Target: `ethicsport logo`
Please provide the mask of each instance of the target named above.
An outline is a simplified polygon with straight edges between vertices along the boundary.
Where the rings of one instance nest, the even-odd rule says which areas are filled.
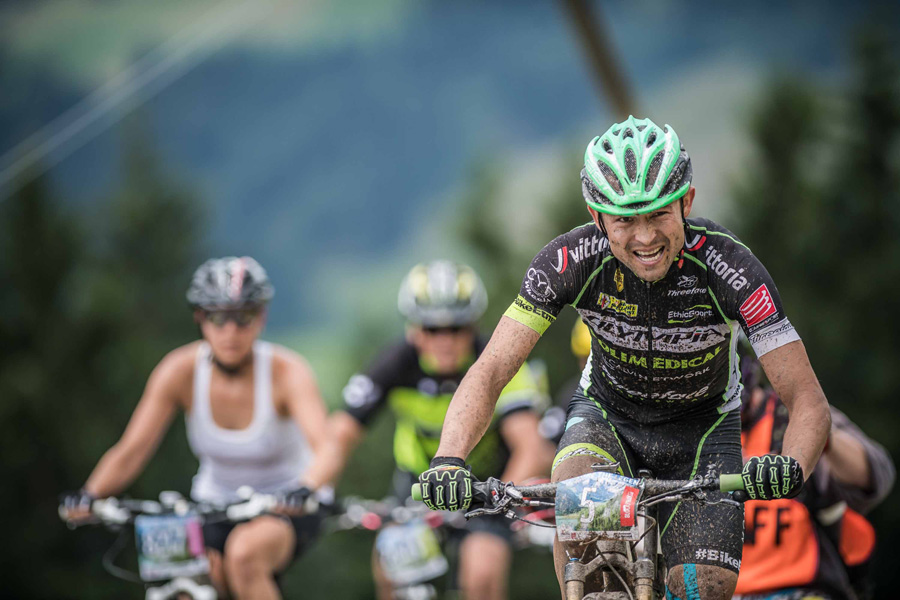
[[[762,284],[741,306],[739,312],[744,319],[748,328],[753,326],[761,322],[776,312],[772,298],[766,284]]]
[[[547,275],[544,271],[533,268],[528,269],[525,285],[526,291],[535,298],[541,301],[545,302],[556,298],[556,294],[550,286],[550,281]]]

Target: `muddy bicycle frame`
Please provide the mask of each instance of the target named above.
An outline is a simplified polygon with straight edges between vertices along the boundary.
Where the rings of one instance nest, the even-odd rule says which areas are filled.
[[[740,474],[729,474],[718,477],[700,477],[686,481],[652,480],[649,471],[640,471],[639,476],[644,485],[644,498],[636,503],[637,541],[604,538],[602,532],[592,539],[577,543],[586,547],[581,557],[569,557],[564,570],[565,600],[656,600],[665,596],[665,573],[659,552],[658,505],[662,502],[696,501],[701,502],[723,502],[739,504],[738,499],[709,501],[706,496],[706,491],[741,492],[745,489]],[[493,514],[502,514],[512,517],[512,506],[548,506],[547,500],[556,498],[557,483],[550,483],[533,486],[514,486],[491,478],[484,482],[473,483],[474,498],[485,503],[485,507],[466,512],[467,518]],[[604,591],[584,594],[586,579],[599,571]],[[614,473],[619,469],[618,464],[594,464],[594,471]],[[413,488],[413,498],[421,498],[421,489],[416,484]],[[588,552],[592,550],[597,554],[588,559]]]

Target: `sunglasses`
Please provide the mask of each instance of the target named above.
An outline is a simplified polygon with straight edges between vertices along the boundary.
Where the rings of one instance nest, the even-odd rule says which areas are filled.
[[[246,327],[253,323],[259,315],[261,311],[257,309],[251,310],[228,310],[204,311],[204,319],[208,322],[217,327],[223,327],[227,322],[232,321],[239,327]]]
[[[445,326],[441,327],[423,327],[422,330],[426,333],[430,335],[445,334],[453,334],[455,335],[461,332],[468,331],[469,328],[464,326]]]

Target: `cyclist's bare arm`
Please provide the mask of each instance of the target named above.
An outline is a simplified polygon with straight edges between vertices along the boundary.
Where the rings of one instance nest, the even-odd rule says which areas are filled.
[[[504,315],[498,324],[487,346],[474,365],[469,369],[453,397],[446,416],[437,455],[465,458],[486,431],[490,424],[495,406],[500,393],[518,371],[540,337],[536,331]]]
[[[186,405],[179,390],[189,389],[197,346],[192,344],[172,351],[158,364],[150,376],[144,391],[120,440],[104,454],[85,484],[85,490],[97,497],[104,497],[117,494],[126,489],[141,472],[154,453],[178,409]]]
[[[323,475],[322,455],[326,444],[327,428],[327,411],[312,368],[301,356],[287,349],[279,348],[277,356],[276,369],[273,374],[277,379],[281,406],[279,408],[286,411],[306,437],[314,454],[314,459],[302,483],[315,488],[327,482]]]
[[[504,417],[500,424],[499,431],[510,452],[510,456],[501,480],[508,482],[521,483],[530,477],[545,476],[549,474],[554,454],[554,449],[548,441],[540,435],[538,428],[539,420],[537,415],[529,410],[521,410]]]
[[[841,483],[867,491],[872,488],[872,474],[866,449],[860,441],[847,432],[835,427],[831,431],[828,447],[823,453],[823,458],[826,458],[830,469],[830,474]]]
[[[782,453],[797,460],[802,468],[806,479],[811,475],[821,454],[831,427],[831,415],[827,400],[811,366],[803,342],[798,340],[787,344],[769,352],[760,357],[760,362],[773,387],[788,409],[790,417],[788,427],[785,433]]]
[[[344,410],[338,410],[329,417],[327,429],[328,433],[322,452],[321,476],[324,481],[334,484],[339,479],[345,467],[349,456],[365,436],[365,428],[358,420]]]

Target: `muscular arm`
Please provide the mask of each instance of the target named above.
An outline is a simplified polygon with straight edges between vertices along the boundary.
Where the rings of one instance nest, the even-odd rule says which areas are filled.
[[[127,488],[142,471],[147,462],[154,453],[173,418],[179,405],[176,382],[185,357],[182,352],[177,351],[164,358],[151,374],[142,396],[120,440],[106,452],[96,466],[84,486],[85,490],[97,497],[104,497],[116,494]]]
[[[760,362],[775,390],[789,411],[789,423],[784,437],[783,454],[792,457],[798,461],[806,479],[811,475],[821,454],[831,427],[831,415],[827,401],[811,366],[803,342],[798,340],[787,344],[769,352],[760,357]]]
[[[517,372],[540,337],[536,331],[514,320],[503,316],[484,351],[474,365],[469,369],[453,397],[445,419],[437,455],[465,458],[484,434],[491,422],[495,405],[501,391]]]
[[[549,473],[554,454],[554,450],[552,446],[538,431],[539,420],[537,414],[529,410],[521,410],[506,416],[500,424],[499,432],[510,451],[510,457],[501,479],[505,481],[511,481],[515,483],[521,483],[530,477],[545,476]]]

